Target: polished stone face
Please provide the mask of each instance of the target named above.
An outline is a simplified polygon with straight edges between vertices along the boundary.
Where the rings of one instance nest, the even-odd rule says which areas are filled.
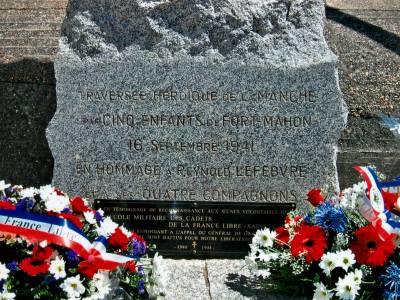
[[[336,58],[328,49],[322,35],[322,1],[298,1],[288,7],[284,2],[212,1],[198,1],[127,1],[133,4],[124,10],[115,3],[106,6],[104,2],[72,1],[65,21],[58,59],[55,64],[57,83],[57,111],[48,129],[47,136],[55,161],[53,183],[71,194],[80,194],[88,197],[148,200],[261,202],[296,202],[303,208],[307,189],[319,187],[337,191],[336,152],[335,146],[346,121],[346,113],[337,81]],[[121,26],[124,13],[129,19]],[[106,10],[112,18],[106,23]],[[192,18],[179,18],[187,13]]]
[[[148,243],[157,245],[157,251],[165,257],[212,258],[244,258],[247,254],[255,232],[259,229],[268,228],[275,228],[283,225],[286,215],[295,208],[294,203],[276,203],[220,202],[214,201],[210,202],[170,201],[126,201],[115,199],[101,200],[95,200],[95,209],[103,209],[104,213],[126,228],[135,232],[144,238]]]

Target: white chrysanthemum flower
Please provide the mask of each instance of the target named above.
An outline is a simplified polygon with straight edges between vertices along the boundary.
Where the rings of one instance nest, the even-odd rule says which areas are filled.
[[[165,268],[164,261],[162,256],[157,253],[159,252],[157,252],[154,257],[152,262],[153,264],[153,273],[158,274],[158,273],[160,274],[165,273]]]
[[[54,189],[50,186],[52,185],[44,185],[46,186],[41,186],[39,189],[39,193],[41,198],[44,199],[48,198],[50,194],[54,192]]]
[[[7,280],[8,276],[8,275],[10,271],[6,266],[5,264],[0,263],[0,281],[3,280]]]
[[[96,221],[94,213],[91,211],[85,211],[87,212],[83,212],[84,217],[86,221],[90,224],[96,224]]]
[[[80,279],[80,278],[79,274],[74,277],[70,277],[64,280],[64,281],[60,286],[70,299],[71,298],[78,298],[85,292],[85,288]]]
[[[166,270],[164,262],[162,256],[159,256],[157,252],[153,259],[152,272],[147,285],[146,283],[146,289],[149,294],[151,299],[159,299],[159,295],[160,296],[165,294],[166,287],[167,285]]]
[[[6,189],[12,185],[10,184],[6,184],[4,180],[1,180],[0,183],[0,192],[4,191]]]
[[[353,271],[355,272],[348,273],[347,276],[351,280],[357,285],[361,285],[362,280],[363,276],[363,274],[361,270],[359,269],[357,269]]]
[[[275,239],[277,235],[278,234],[274,231],[269,230],[271,229],[265,228],[261,230],[258,230],[253,238],[252,243],[266,248],[274,246],[273,245],[274,239]]]
[[[118,226],[118,224],[112,221],[113,220],[109,217],[106,217],[100,224],[100,228],[99,226],[96,230],[98,234],[98,235],[108,237],[113,234]]]
[[[0,300],[11,300],[15,299],[16,295],[16,294],[8,292],[4,290],[4,291],[0,293]]]
[[[329,252],[323,255],[319,264],[320,267],[327,276],[330,276],[332,270],[336,268],[338,265],[338,258],[336,254],[334,253]]]
[[[340,267],[341,267],[347,272],[350,267],[356,263],[355,256],[349,248],[348,250],[340,251],[336,253],[337,257],[337,266]]]
[[[154,284],[161,290],[165,290],[167,281],[166,283],[167,278],[165,277],[166,271],[166,267],[162,256],[158,255],[158,252],[154,255],[152,269]]]
[[[267,253],[264,251],[260,251],[259,254],[258,258],[263,262],[268,262],[272,260],[277,260],[279,258],[279,254],[277,253]]]
[[[53,188],[51,192],[50,193],[46,186],[44,190],[40,191],[41,196],[43,200],[47,211],[51,211],[54,212],[59,213],[63,210],[69,206],[70,202],[68,196],[58,195],[54,190]]]
[[[338,282],[336,284],[336,296],[343,300],[354,300],[358,294],[358,292],[360,288],[360,284],[356,282],[357,276],[355,273],[349,273],[343,278],[339,278]],[[360,280],[361,283],[361,277],[359,280]]]
[[[320,283],[314,283],[315,288],[316,286],[312,300],[328,300],[331,298],[332,294],[326,287],[324,284]]]
[[[103,292],[99,291],[95,291],[97,292],[93,292],[90,296],[82,298],[81,300],[104,300],[106,296]],[[79,300],[78,298],[77,300]]]
[[[256,256],[256,254],[260,251],[259,246],[258,246],[254,244],[249,244],[250,250],[250,254],[254,256]]]
[[[103,288],[103,287],[111,285],[111,283],[108,272],[104,271],[98,271],[93,277],[93,283],[96,288],[99,289]]]
[[[353,188],[354,192],[359,194],[364,193],[364,192],[367,187],[367,185],[365,181],[361,181],[363,182],[360,182],[356,184],[354,184],[352,188]]]
[[[54,275],[54,277],[56,280],[67,277],[66,276],[65,265],[65,262],[63,258],[56,257],[55,259],[51,261],[49,269],[49,272]]]
[[[21,197],[24,198],[32,198],[37,194],[39,193],[37,189],[32,187],[24,189],[20,192]]]
[[[350,208],[354,209],[356,207],[358,202],[363,198],[366,187],[366,183],[365,182],[361,182],[357,184],[354,184],[352,188],[349,188],[342,191],[342,195],[340,203],[341,206],[345,208]]]
[[[104,299],[111,291],[111,281],[109,277],[109,275],[107,271],[98,271],[93,277],[91,284],[95,289],[95,293],[94,291],[91,296],[95,299]]]

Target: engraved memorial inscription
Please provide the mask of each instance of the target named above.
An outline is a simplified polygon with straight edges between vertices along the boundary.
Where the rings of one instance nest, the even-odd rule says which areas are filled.
[[[256,203],[247,204],[227,202],[198,202],[176,201],[131,201],[109,200],[96,200],[95,204],[96,208],[101,208],[114,220],[139,234],[151,243],[156,244],[158,252],[165,256],[194,257],[217,257],[242,258],[248,251],[248,246],[257,229],[281,226],[286,214],[295,207],[294,203]]]

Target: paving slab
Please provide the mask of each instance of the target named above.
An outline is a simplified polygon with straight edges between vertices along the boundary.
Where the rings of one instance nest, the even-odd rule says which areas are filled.
[[[327,0],[326,3],[329,6],[334,7],[340,9],[356,9],[363,10],[367,9],[384,10],[400,10],[400,2],[397,0],[361,0],[363,1],[357,0]]]
[[[375,115],[380,112],[393,113],[400,113],[400,105],[400,11],[345,11],[347,12],[327,9],[327,15],[326,34],[328,43],[332,49],[339,57],[339,71],[340,85],[351,115],[358,117],[366,117]]]
[[[299,297],[291,297],[287,295],[276,295],[268,294],[259,286],[247,267],[244,260],[240,259],[218,259],[196,260],[185,260],[165,259],[167,283],[167,293],[163,299],[168,300],[260,300],[305,300],[305,298]]]
[[[201,260],[181,260],[165,259],[166,273],[165,275],[168,280],[166,286],[166,294],[164,298],[166,300],[211,300],[206,282],[207,282],[207,274],[205,271],[205,261]]]

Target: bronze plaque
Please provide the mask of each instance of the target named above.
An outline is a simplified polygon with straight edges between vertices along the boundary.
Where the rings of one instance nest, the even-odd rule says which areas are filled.
[[[275,227],[283,225],[286,214],[295,208],[295,203],[254,203],[210,202],[166,201],[144,201],[108,200],[98,199],[95,203],[97,209],[102,208],[113,220],[144,237],[147,241],[157,246],[157,251],[165,257],[187,257],[197,258],[202,257],[223,258],[243,257],[249,252],[249,245],[255,232],[259,229],[266,227]]]

